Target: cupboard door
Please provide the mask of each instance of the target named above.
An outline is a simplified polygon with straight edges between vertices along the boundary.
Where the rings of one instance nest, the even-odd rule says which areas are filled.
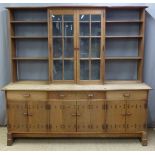
[[[85,100],[81,101],[77,101],[77,132],[91,132],[91,126],[90,113],[90,109],[89,107],[91,106],[89,102],[87,101],[89,100]]]
[[[8,100],[7,104],[8,116],[8,130],[12,132],[26,132],[27,130],[27,120],[28,122],[27,113],[27,105],[26,101],[14,101]]]
[[[28,128],[30,132],[46,132],[47,130],[48,119],[47,116],[48,116],[46,108],[46,103],[48,102],[42,101],[29,101],[28,104]]]
[[[126,132],[133,132],[144,131],[147,127],[147,107],[146,102],[148,101],[142,100],[130,100],[132,101],[127,101],[126,119]]]
[[[88,100],[84,101],[77,101],[77,131],[80,132],[103,132],[104,130],[103,125],[104,127],[105,119],[105,111],[103,107],[104,107],[104,101],[102,100]]]
[[[103,17],[104,11],[102,10],[82,10],[78,11],[77,18],[77,34],[78,54],[78,70],[77,68],[78,74],[78,81],[81,82],[85,82],[89,80],[89,81],[97,83],[101,83],[103,81],[102,76],[103,71],[104,70],[100,71],[102,67],[103,70],[103,47],[104,43],[103,39],[104,35],[103,28],[104,30],[104,15]]]
[[[60,82],[60,80],[63,82],[69,82],[73,83],[75,79],[76,75],[75,77],[76,72],[74,69],[76,66],[75,61],[74,63],[75,57],[75,51],[76,47],[75,32],[76,28],[75,27],[75,18],[74,11],[72,10],[67,9],[65,10],[50,10],[50,16],[49,20],[50,24],[50,43],[52,48],[51,49],[52,58],[51,62],[52,62],[51,66],[52,66],[51,70],[52,78],[53,82]]]
[[[66,101],[60,100],[54,100],[49,102],[50,106],[49,119],[50,132],[75,132],[76,130],[76,101],[70,101],[64,100]]]
[[[90,109],[90,115],[91,127],[91,131],[94,132],[102,132],[104,131],[105,117],[105,112],[104,107],[105,103],[104,105],[104,100],[95,100],[91,101],[91,102],[88,108]]]
[[[107,132],[125,132],[125,122],[126,112],[125,114],[126,110],[126,101],[108,101],[107,104],[108,106],[107,107],[106,118]]]

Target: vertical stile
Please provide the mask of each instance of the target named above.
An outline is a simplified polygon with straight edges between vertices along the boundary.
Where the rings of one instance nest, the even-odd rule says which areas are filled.
[[[138,55],[143,59],[139,60],[138,67],[138,71],[137,76],[139,81],[140,79],[141,83],[143,80],[142,75],[143,77],[143,65],[144,61],[143,63],[144,59],[144,38],[145,24],[145,9],[141,9],[140,12],[140,19],[142,22],[140,26],[139,27],[139,32],[140,36],[141,36],[143,37],[139,40],[138,45]]]
[[[53,82],[52,81],[52,38],[49,36],[53,35],[50,33],[52,33],[52,29],[51,18],[52,20],[49,8],[47,11],[47,15],[48,19],[47,17],[48,23],[48,58],[49,70],[48,75],[49,73],[49,83]]]

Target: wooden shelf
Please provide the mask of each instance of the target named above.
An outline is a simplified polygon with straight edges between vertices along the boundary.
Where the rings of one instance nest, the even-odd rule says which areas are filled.
[[[53,38],[73,38],[75,36],[53,36]]]
[[[80,58],[80,60],[101,60],[101,58]]]
[[[143,58],[141,57],[107,57],[104,59],[109,60],[141,60]]]
[[[53,60],[74,60],[74,58],[64,58],[60,57],[62,58],[53,58]]]
[[[44,36],[11,36],[12,39],[48,39],[48,37]]]
[[[16,58],[11,58],[14,60],[48,60],[48,57],[14,57]]]
[[[143,21],[139,20],[107,20],[106,23],[143,23]]]
[[[33,23],[31,24],[35,23],[34,24],[47,23],[47,21],[10,21],[10,23],[15,23],[13,24],[19,23],[20,24],[21,23],[28,24],[31,23],[29,24]]]
[[[101,38],[101,36],[78,36],[81,38]]]
[[[117,38],[117,39],[122,38],[126,39],[125,38],[127,39],[130,38],[128,39],[132,38],[130,39],[135,38],[142,38],[144,36],[136,35],[134,36],[106,36],[107,39],[113,39]]]

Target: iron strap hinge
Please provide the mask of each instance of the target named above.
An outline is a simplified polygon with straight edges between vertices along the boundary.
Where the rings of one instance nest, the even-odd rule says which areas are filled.
[[[146,102],[144,105],[145,110],[146,108],[147,110],[148,105]]]
[[[108,110],[108,104],[106,102],[102,107],[102,109],[107,110]]]
[[[51,109],[51,105],[50,104],[46,104],[46,107],[45,105],[46,110],[50,110]]]

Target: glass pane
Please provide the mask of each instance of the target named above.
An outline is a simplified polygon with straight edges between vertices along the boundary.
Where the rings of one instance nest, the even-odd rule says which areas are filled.
[[[64,80],[73,80],[74,78],[74,67],[73,60],[64,60]]]
[[[54,60],[53,67],[53,79],[56,80],[62,80],[62,60]]]
[[[73,21],[73,15],[64,15],[64,21]]]
[[[62,57],[62,39],[60,38],[53,38],[53,56],[54,58],[58,58]]]
[[[52,15],[52,20],[55,21],[62,21],[62,15]]]
[[[74,47],[73,38],[64,38],[64,57],[72,58],[74,55]]]
[[[85,57],[89,57],[89,38],[81,38],[80,41],[80,57],[84,58]]]
[[[101,23],[91,23],[91,35],[94,36],[100,36],[101,34]]]
[[[89,61],[85,60],[81,60],[80,63],[80,80],[89,80]]]
[[[90,34],[90,32],[89,23],[80,23],[80,36],[89,36]]]
[[[62,36],[62,22],[53,22],[53,36]]]
[[[79,20],[82,21],[90,21],[90,15],[86,15],[82,14],[81,16],[80,14]]]
[[[71,22],[65,22],[64,25],[64,36],[73,36],[73,23]]]
[[[100,38],[92,38],[91,41],[91,57],[98,58],[100,57]]]
[[[95,60],[91,61],[91,80],[100,80],[100,61],[98,60]]]
[[[91,21],[101,21],[101,15],[91,15]]]

